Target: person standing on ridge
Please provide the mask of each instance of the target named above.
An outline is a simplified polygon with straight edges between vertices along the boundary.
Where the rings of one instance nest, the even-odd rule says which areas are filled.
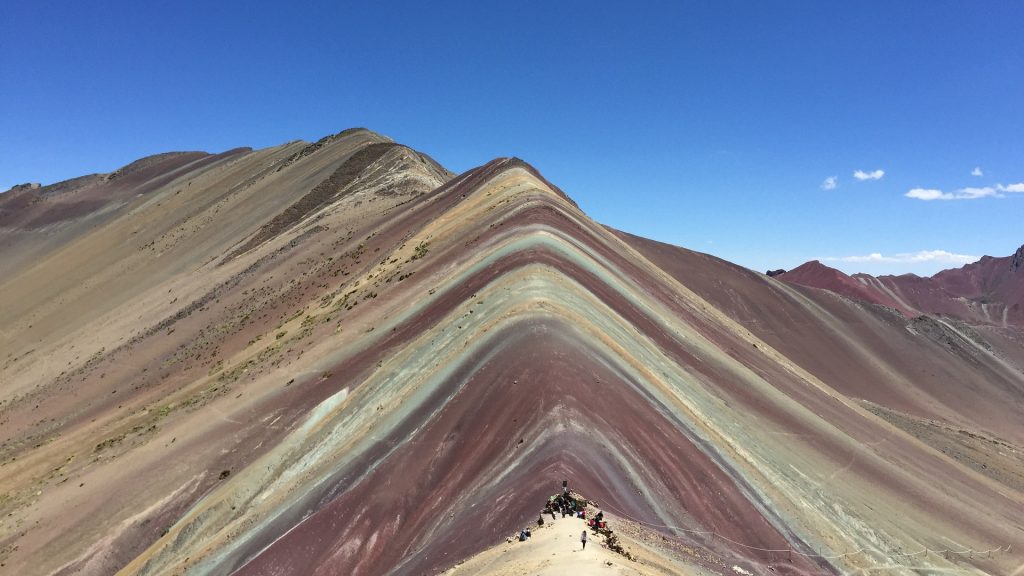
[[[580,538],[582,545],[582,549],[585,550],[586,543],[588,538],[586,530],[583,530]]]

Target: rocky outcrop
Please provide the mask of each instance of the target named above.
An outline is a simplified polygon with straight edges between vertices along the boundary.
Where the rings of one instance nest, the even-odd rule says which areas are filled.
[[[1015,272],[1017,272],[1024,268],[1024,244],[1014,253],[1011,265],[1011,269]]]

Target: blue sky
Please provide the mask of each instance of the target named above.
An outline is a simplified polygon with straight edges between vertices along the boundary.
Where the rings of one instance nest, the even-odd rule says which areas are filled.
[[[0,11],[0,190],[28,180],[48,183],[87,173],[110,171],[143,155],[172,150],[220,151],[237,146],[265,147],[300,138],[310,140],[353,126],[366,126],[428,153],[457,172],[499,156],[522,156],[572,196],[595,219],[623,230],[713,254],[755,269],[790,268],[815,257],[849,272],[928,274],[983,254],[1008,255],[1024,241],[1024,149],[1024,4],[1017,2],[583,2],[323,2],[287,9],[282,2],[4,2]]]

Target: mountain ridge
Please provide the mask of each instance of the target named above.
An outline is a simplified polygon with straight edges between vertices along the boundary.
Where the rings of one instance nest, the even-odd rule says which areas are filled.
[[[1024,326],[1024,273],[1020,272],[1024,258],[1024,244],[1014,254],[1004,257],[983,256],[978,261],[955,268],[940,271],[927,278],[911,274],[874,276],[862,273],[847,275],[818,261],[811,261],[778,276],[781,280],[806,286],[825,289],[855,299],[891,307],[910,317],[926,314],[944,314],[974,323],[1002,326]]]
[[[1024,466],[1009,453],[1024,442],[1018,417],[1024,403],[1024,362],[1009,332],[968,331],[941,321],[910,324],[900,315],[764,276],[705,254],[644,239],[600,225],[532,166],[516,158],[499,158],[455,176],[417,151],[396,144],[343,170],[348,161],[388,138],[356,129],[313,143],[295,142],[189,166],[169,166],[136,184],[143,190],[105,218],[63,219],[47,228],[0,229],[0,252],[10,273],[0,281],[0,375],[6,383],[0,408],[0,463],[7,494],[0,507],[13,521],[0,527],[3,562],[20,573],[148,574],[203,573],[421,574],[448,569],[536,519],[537,508],[563,481],[696,554],[674,559],[679,572],[734,573],[731,567],[788,574],[843,573],[892,565],[999,572],[1019,563],[1014,554],[907,557],[904,552],[958,541],[961,550],[1020,549],[1022,486]],[[770,550],[796,550],[786,560]]]

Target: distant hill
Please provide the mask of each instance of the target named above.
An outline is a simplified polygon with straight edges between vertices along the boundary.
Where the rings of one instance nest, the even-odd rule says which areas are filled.
[[[874,276],[862,273],[851,276],[813,260],[776,277],[782,280],[795,284],[828,290],[854,299],[895,308],[911,318],[924,314],[939,314],[953,316],[972,323],[999,326],[1024,326],[1024,245],[1014,255],[1003,257],[984,256],[979,261],[954,269],[944,270],[930,277],[922,277],[911,274]]]

